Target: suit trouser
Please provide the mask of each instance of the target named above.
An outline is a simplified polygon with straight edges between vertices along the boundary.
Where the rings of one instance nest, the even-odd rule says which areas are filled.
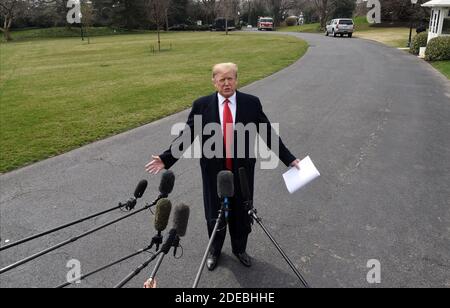
[[[246,251],[246,249],[248,238],[249,233],[242,233],[242,231],[238,231],[234,224],[229,224],[228,226],[230,234],[231,239],[232,251],[235,254],[241,253]],[[227,225],[224,218],[220,223],[214,240],[211,247],[211,253],[216,256],[220,255],[226,236],[227,229]],[[216,223],[216,220],[212,220],[207,223],[209,237],[210,239]]]

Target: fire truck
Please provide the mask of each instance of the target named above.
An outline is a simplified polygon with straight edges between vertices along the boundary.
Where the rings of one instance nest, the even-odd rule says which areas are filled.
[[[269,17],[259,17],[258,19],[257,26],[258,30],[267,30],[272,31],[276,28],[274,26],[274,22],[273,18]]]

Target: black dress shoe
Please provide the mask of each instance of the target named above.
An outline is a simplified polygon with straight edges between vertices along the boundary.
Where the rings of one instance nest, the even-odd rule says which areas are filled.
[[[250,256],[245,252],[241,253],[239,253],[235,254],[235,255],[243,265],[247,267],[251,267],[251,265],[252,265]]]
[[[216,256],[210,252],[209,252],[206,260],[206,264],[209,271],[213,271],[216,267],[218,262],[218,256]]]

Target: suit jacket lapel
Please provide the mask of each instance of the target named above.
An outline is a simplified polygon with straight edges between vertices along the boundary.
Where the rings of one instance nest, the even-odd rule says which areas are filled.
[[[243,107],[242,96],[240,92],[236,91],[236,116],[235,123],[243,123],[243,117],[242,119],[243,113]]]
[[[209,112],[207,122],[210,123],[210,122],[217,123],[220,125],[220,118],[218,104],[218,97],[216,92],[215,94],[211,96],[210,104],[209,108]]]

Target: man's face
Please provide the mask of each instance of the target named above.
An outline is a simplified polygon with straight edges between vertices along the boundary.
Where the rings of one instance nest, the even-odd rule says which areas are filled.
[[[235,72],[231,71],[227,71],[229,72],[220,72],[216,74],[213,80],[214,85],[216,89],[222,96],[226,98],[231,98],[229,97],[233,96],[236,91],[238,83]]]

